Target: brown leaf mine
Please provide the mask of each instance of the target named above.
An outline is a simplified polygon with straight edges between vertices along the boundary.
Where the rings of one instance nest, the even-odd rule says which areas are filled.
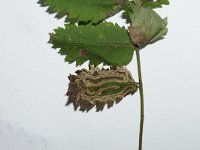
[[[85,69],[75,71],[77,75],[70,75],[69,78],[70,81],[68,91],[66,95],[70,96],[69,97],[67,104],[73,103],[75,111],[79,108],[80,111],[88,111],[92,109],[94,107],[96,107],[96,111],[102,111],[106,104],[108,108],[112,107],[114,103],[118,103],[126,96],[130,94],[132,95],[133,94],[137,91],[138,87],[138,83],[135,82],[130,73],[126,68],[118,68],[104,69],[100,69],[96,67],[91,67],[89,70]]]

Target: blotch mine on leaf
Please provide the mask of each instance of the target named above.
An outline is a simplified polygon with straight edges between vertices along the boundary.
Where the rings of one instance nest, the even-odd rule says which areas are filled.
[[[125,68],[120,68],[102,69],[95,67],[90,67],[90,69],[89,70],[85,69],[79,70],[76,71],[77,75],[70,75],[69,78],[70,81],[68,90],[66,95],[70,97],[69,98],[67,104],[73,103],[75,111],[79,108],[80,111],[88,111],[95,107],[96,107],[96,111],[102,111],[106,104],[108,108],[112,107],[114,103],[118,103],[126,96],[130,94],[132,95],[133,94],[137,91],[138,87],[138,83],[136,83],[132,77],[130,72]]]

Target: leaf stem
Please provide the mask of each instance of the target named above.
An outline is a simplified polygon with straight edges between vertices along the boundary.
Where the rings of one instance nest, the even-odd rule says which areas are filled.
[[[139,150],[142,150],[143,132],[144,120],[144,99],[143,88],[142,77],[141,68],[140,53],[139,51],[141,50],[137,49],[136,50],[137,63],[138,71],[139,84],[140,100],[140,125],[139,140]]]

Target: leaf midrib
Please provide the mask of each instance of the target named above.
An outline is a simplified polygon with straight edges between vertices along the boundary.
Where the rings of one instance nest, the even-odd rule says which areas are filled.
[[[88,42],[66,42],[69,43],[69,44],[78,45],[76,44],[82,45],[80,44],[86,45],[86,44],[90,45],[94,45],[107,46],[111,46],[115,47],[113,46],[124,47],[131,47],[131,45],[127,43],[127,44],[113,43],[102,43]],[[63,42],[63,43],[67,43],[65,42]]]

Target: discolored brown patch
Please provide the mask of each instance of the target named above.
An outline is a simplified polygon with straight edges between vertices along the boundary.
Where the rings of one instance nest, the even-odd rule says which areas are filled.
[[[86,55],[86,51],[82,49],[80,49],[79,54],[81,57],[85,57]]]
[[[88,70],[84,69],[76,71],[77,75],[70,75],[69,78],[70,81],[68,90],[66,95],[70,96],[69,97],[67,104],[73,103],[75,111],[78,107],[80,111],[88,111],[94,107],[96,106],[96,111],[102,111],[106,104],[108,108],[112,107],[114,103],[118,103],[126,96],[130,94],[134,94],[137,91],[138,85],[134,80],[131,75],[129,71],[125,68],[105,69],[100,69],[96,67],[92,67]]]
[[[115,0],[115,5],[119,5],[123,4],[124,0]]]
[[[129,27],[128,29],[130,37],[132,41],[136,46],[141,47],[148,41],[143,30],[139,27]]]

